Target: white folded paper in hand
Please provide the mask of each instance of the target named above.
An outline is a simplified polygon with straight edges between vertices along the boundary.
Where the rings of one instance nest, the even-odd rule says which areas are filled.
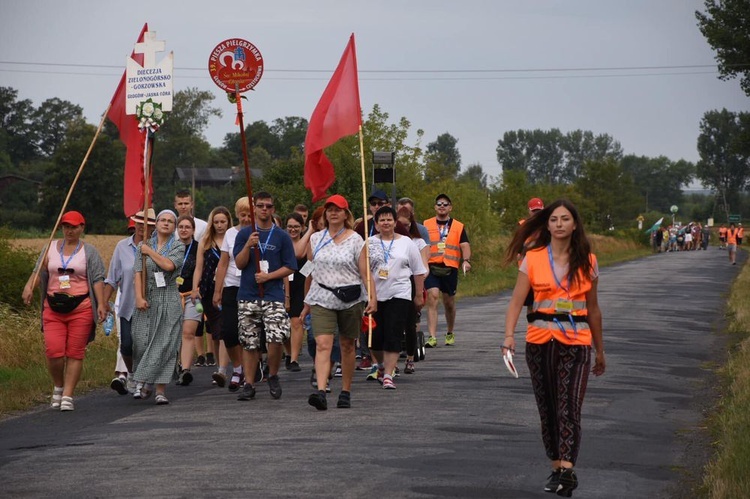
[[[519,378],[518,373],[513,362],[513,355],[510,349],[505,349],[505,354],[503,355],[503,359],[505,363],[506,367],[510,373],[514,378]]]

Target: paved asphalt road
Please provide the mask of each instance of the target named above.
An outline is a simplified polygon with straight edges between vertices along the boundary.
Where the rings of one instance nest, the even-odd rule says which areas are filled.
[[[197,379],[191,387],[169,387],[170,406],[160,406],[105,390],[77,398],[75,413],[61,413],[42,408],[0,423],[0,495],[4,497],[380,497],[552,497],[541,491],[549,470],[540,439],[538,418],[526,367],[519,347],[519,380],[509,377],[500,359],[501,329],[508,293],[499,296],[462,300],[459,305],[456,347],[441,346],[427,351],[427,360],[416,364],[417,374],[398,377],[396,391],[386,391],[359,373],[354,385],[352,409],[320,412],[308,405],[310,359],[304,356],[302,373],[282,372],[283,397],[273,401],[263,385],[254,401],[239,402],[226,390],[210,386],[210,368],[197,369]],[[600,285],[608,366],[605,376],[591,379],[584,407],[584,435],[577,471],[581,485],[573,497],[598,498],[679,497],[678,485],[701,471],[685,467],[703,453],[689,436],[700,425],[713,361],[721,361],[724,341],[719,334],[727,292],[741,265],[729,266],[724,250],[702,251],[659,255],[601,270]],[[335,379],[333,401],[341,388]]]

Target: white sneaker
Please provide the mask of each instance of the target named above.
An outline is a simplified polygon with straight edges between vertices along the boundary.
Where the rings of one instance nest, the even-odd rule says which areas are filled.
[[[141,393],[144,383],[138,382],[136,385],[135,390],[133,394],[133,398],[136,399],[140,399],[142,398]]]
[[[61,401],[60,410],[63,411],[74,411],[73,397],[63,396]]]
[[[129,375],[128,375],[126,383],[127,389],[130,394],[135,394],[137,385],[134,379],[132,374],[131,374]]]

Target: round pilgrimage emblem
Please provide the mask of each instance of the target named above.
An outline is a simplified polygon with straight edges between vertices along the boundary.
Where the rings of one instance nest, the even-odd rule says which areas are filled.
[[[209,72],[213,82],[227,92],[234,92],[238,86],[240,92],[244,92],[254,88],[263,75],[263,58],[258,49],[251,43],[245,40],[233,37],[222,42],[213,49],[210,55],[208,65]]]

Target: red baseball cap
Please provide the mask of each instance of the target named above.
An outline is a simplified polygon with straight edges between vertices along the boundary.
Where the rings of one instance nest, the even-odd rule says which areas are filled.
[[[67,211],[62,217],[59,224],[65,224],[73,226],[85,225],[85,220],[81,213],[77,211]]]
[[[347,200],[343,196],[338,194],[334,194],[327,199],[325,203],[326,206],[330,204],[334,205],[341,209],[349,210],[349,206]]]
[[[539,198],[533,198],[529,200],[528,205],[528,209],[533,211],[534,210],[540,210],[544,209],[544,205],[543,201]]]

